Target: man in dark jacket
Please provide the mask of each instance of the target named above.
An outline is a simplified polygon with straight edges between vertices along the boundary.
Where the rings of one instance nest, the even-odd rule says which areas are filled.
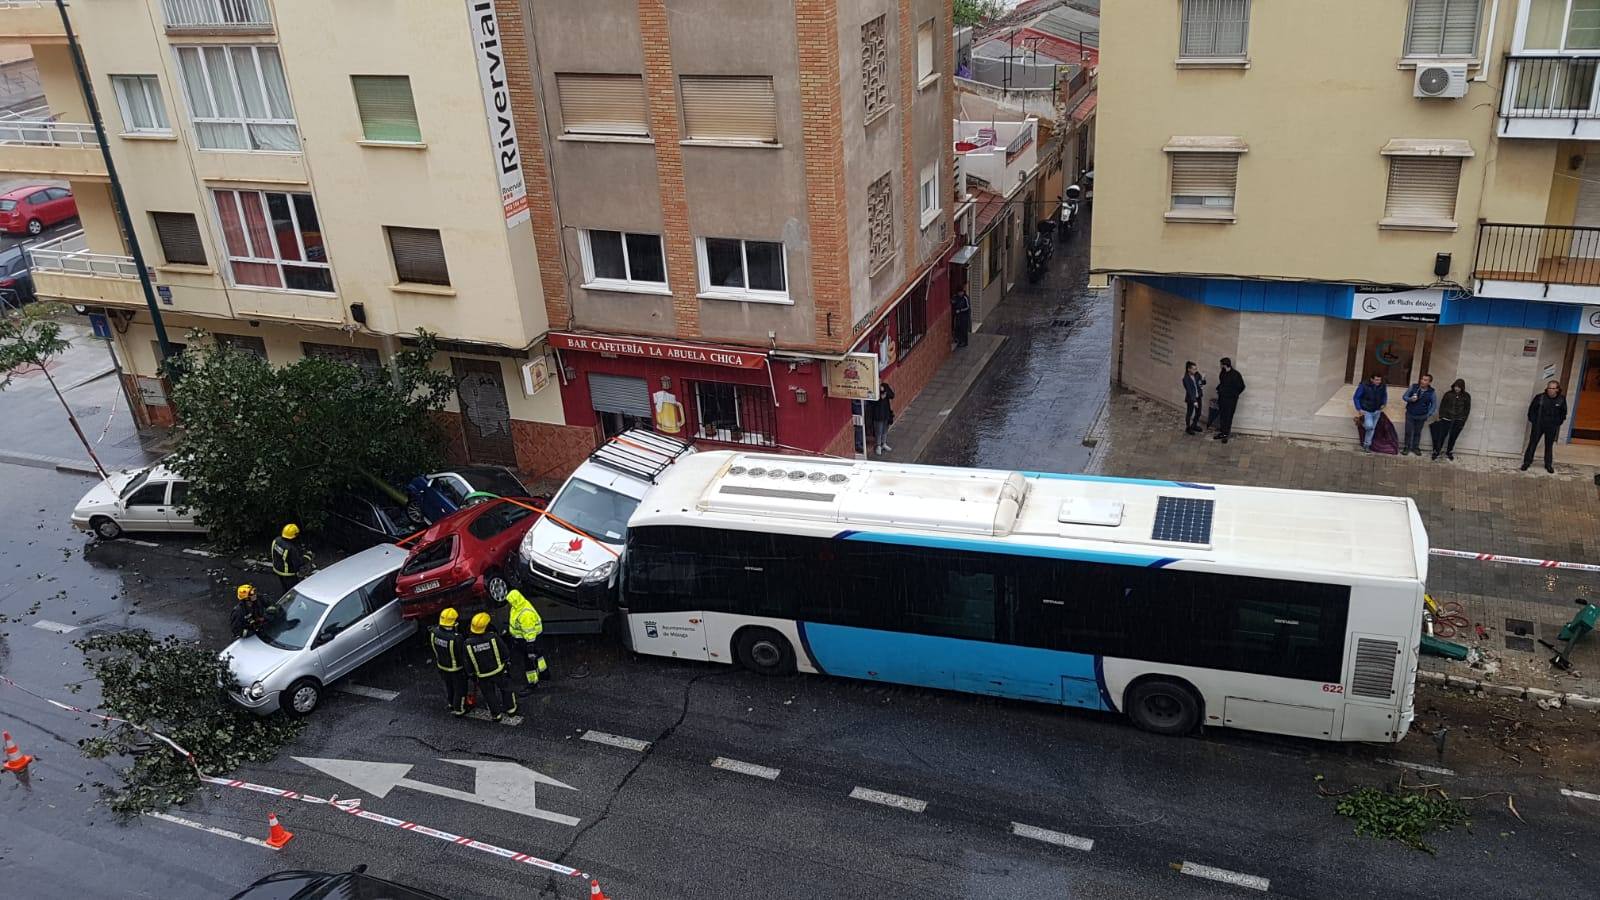
[[[872,402],[872,420],[878,456],[893,449],[886,442],[887,432],[894,419],[892,402],[896,394],[887,382],[881,382],[879,392],[879,398]]]
[[[1544,466],[1547,472],[1553,473],[1553,444],[1567,415],[1567,403],[1560,390],[1560,382],[1551,379],[1543,392],[1534,396],[1528,409],[1528,420],[1530,424],[1530,436],[1521,467],[1524,472],[1531,466],[1536,445],[1542,439],[1544,443]]]
[[[951,301],[952,321],[952,336],[956,348],[968,347],[971,322],[971,310],[970,299],[965,288],[961,288],[953,296]]]
[[[253,585],[241,584],[236,591],[237,603],[232,612],[230,619],[231,630],[236,638],[242,638],[260,632],[268,622],[269,609],[263,606]]]
[[[1218,402],[1219,414],[1218,433],[1212,437],[1226,444],[1231,436],[1231,426],[1240,395],[1245,391],[1246,386],[1241,374],[1233,366],[1231,358],[1224,357],[1219,362],[1219,373],[1216,391]]]
[[[1454,460],[1453,450],[1457,439],[1463,430],[1471,411],[1471,395],[1467,392],[1464,380],[1458,378],[1439,399],[1439,418],[1435,425],[1436,429],[1432,459],[1437,460],[1442,451],[1450,461]]]
[[[1195,434],[1203,430],[1201,424],[1201,408],[1203,401],[1203,390],[1206,382],[1194,362],[1189,361],[1185,363],[1185,373],[1182,380],[1186,410],[1185,419],[1185,434]]]
[[[1422,374],[1417,382],[1408,389],[1402,398],[1405,403],[1405,440],[1402,451],[1402,455],[1409,453],[1420,456],[1422,452],[1420,448],[1421,435],[1427,421],[1437,409],[1437,393],[1433,387],[1431,374]]]
[[[1353,404],[1357,412],[1357,418],[1362,419],[1362,448],[1370,452],[1373,439],[1381,415],[1387,403],[1387,391],[1381,374],[1374,373],[1368,382],[1364,382],[1356,388],[1353,397]]]

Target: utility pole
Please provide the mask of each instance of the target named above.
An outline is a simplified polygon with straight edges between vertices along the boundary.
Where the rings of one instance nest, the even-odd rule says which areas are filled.
[[[81,91],[95,131],[112,190],[114,207],[121,224],[153,323],[163,366],[171,359],[172,351],[157,302],[155,291],[128,211],[128,206],[114,163],[100,111],[82,52],[71,23],[65,0],[55,0],[68,42]]]

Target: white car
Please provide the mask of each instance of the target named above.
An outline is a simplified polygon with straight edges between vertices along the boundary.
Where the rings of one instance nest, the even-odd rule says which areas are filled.
[[[141,469],[116,472],[90,490],[74,508],[71,519],[74,526],[108,540],[117,538],[124,532],[184,532],[203,533],[208,529],[196,522],[193,510],[185,505],[190,482],[160,463]]]

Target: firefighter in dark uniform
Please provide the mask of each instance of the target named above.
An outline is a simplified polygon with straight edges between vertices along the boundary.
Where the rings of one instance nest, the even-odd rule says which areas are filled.
[[[300,581],[299,573],[306,560],[306,556],[298,541],[300,530],[297,524],[291,523],[284,526],[279,537],[274,539],[271,546],[271,561],[274,574],[278,577],[282,590],[286,593]]]
[[[489,613],[477,613],[469,624],[471,633],[466,639],[466,652],[481,695],[487,704],[494,720],[498,722],[518,715],[518,704],[516,694],[510,688],[508,669],[510,656],[504,640],[490,624],[491,620]]]
[[[241,584],[236,591],[237,603],[231,614],[231,630],[236,638],[242,638],[258,632],[267,624],[267,616],[268,610],[263,608],[256,590],[251,584]]]
[[[448,708],[452,715],[461,716],[466,712],[465,702],[468,687],[466,639],[457,629],[458,613],[455,608],[447,608],[440,612],[438,624],[430,630],[430,643],[435,663],[445,687]]]

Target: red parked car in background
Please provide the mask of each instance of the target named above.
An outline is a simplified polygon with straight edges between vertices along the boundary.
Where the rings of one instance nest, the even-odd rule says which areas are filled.
[[[500,604],[512,586],[512,557],[525,533],[535,524],[545,503],[540,499],[497,500],[466,507],[438,521],[418,537],[409,556],[399,572],[394,589],[401,602],[401,615],[408,620],[430,617],[449,605],[462,609],[486,604],[486,598]]]
[[[9,233],[38,235],[47,228],[78,216],[74,195],[68,188],[45,185],[31,185],[17,188],[0,195],[0,230]]]

